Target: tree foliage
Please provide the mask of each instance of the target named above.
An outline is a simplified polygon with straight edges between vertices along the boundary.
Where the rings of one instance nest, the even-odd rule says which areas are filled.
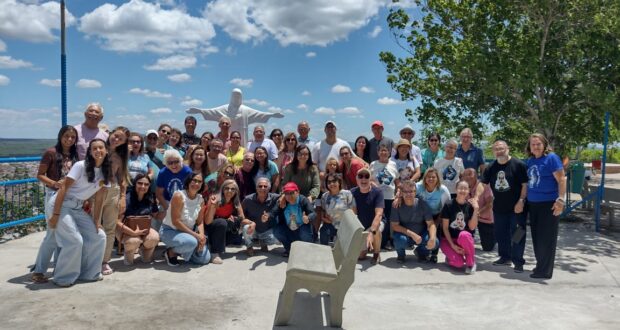
[[[616,0],[441,0],[425,1],[417,0],[416,12],[409,13],[404,9],[394,6],[388,17],[388,24],[397,42],[406,53],[402,58],[390,52],[380,52],[380,58],[387,70],[387,81],[393,89],[400,93],[403,100],[420,100],[418,108],[406,110],[409,117],[416,117],[423,124],[458,129],[469,125],[478,136],[483,132],[507,139],[512,144],[523,145],[528,135],[537,131],[546,135],[556,150],[561,153],[575,146],[602,141],[604,111],[610,111],[617,128],[620,111],[620,101],[617,89],[620,78],[620,3]]]

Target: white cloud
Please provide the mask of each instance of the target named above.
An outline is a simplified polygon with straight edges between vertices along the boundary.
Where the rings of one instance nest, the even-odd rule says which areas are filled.
[[[31,63],[23,60],[17,59],[15,59],[10,56],[0,56],[0,69],[10,69],[29,68],[33,66],[33,64]]]
[[[356,107],[347,107],[343,108],[336,111],[341,114],[353,115],[357,115],[361,114],[361,111]]]
[[[152,91],[148,89],[134,88],[133,88],[129,90],[130,93],[135,94],[141,94],[147,97],[156,98],[171,98],[172,96],[171,94],[167,93],[163,93],[156,91]]]
[[[158,59],[156,63],[152,65],[144,66],[146,70],[156,71],[175,70],[181,70],[189,68],[195,67],[197,60],[195,56],[191,55],[174,55],[167,57]]]
[[[372,31],[368,33],[368,36],[371,38],[375,38],[379,35],[382,30],[381,26],[378,26],[378,25],[374,27]]]
[[[296,107],[299,109],[306,111],[308,110],[308,106],[305,104],[300,104]]]
[[[99,81],[90,79],[81,79],[76,83],[76,87],[81,88],[100,88],[103,86],[102,85]]]
[[[0,31],[0,35],[10,38],[24,40],[30,42],[52,42],[58,39],[58,36],[54,35],[51,30],[60,30],[60,3],[51,1],[40,4],[27,4],[13,0],[0,0]],[[76,21],[75,17],[65,8],[65,22],[67,27],[73,25]]]
[[[310,96],[311,94],[309,91],[305,90],[300,94],[303,96]]]
[[[186,97],[184,101],[181,102],[181,105],[187,107],[197,107],[202,105],[203,103],[202,101],[198,99],[192,98],[188,96],[189,97]]]
[[[191,81],[191,75],[190,75],[186,73],[181,73],[179,74],[171,75],[167,76],[168,79],[173,82],[178,82],[178,83]]]
[[[150,110],[150,112],[154,114],[159,114],[170,113],[173,111],[170,108],[163,107],[157,108]]]
[[[281,45],[286,46],[290,44],[314,45],[325,46],[336,41],[346,39],[349,33],[367,25],[371,18],[376,16],[380,8],[386,5],[387,1],[383,0],[344,0],[340,1],[320,0],[293,1],[283,0],[239,0],[235,1],[217,0],[208,4],[205,10],[205,15],[210,21],[219,26],[234,39],[244,42],[250,41],[259,42],[270,36],[277,40]]]
[[[315,115],[316,114],[327,115],[335,115],[336,111],[332,108],[326,107],[320,107],[314,110]]]
[[[373,93],[376,91],[373,88],[365,86],[363,86],[360,88],[360,92],[365,93]]]
[[[0,73],[0,86],[7,86],[10,82],[10,78],[4,75],[1,75]]]
[[[4,41],[0,39],[0,52],[5,52],[7,48],[5,43]]]
[[[254,105],[263,106],[267,106],[270,104],[266,101],[257,99],[253,98],[254,99],[251,99],[244,101],[244,103]]]
[[[379,104],[384,105],[394,105],[403,104],[404,102],[399,100],[387,97],[383,97],[377,100],[378,105]]]
[[[286,109],[282,111],[283,113],[288,114],[292,114],[296,113],[292,110],[290,109]]]
[[[228,55],[233,56],[237,54],[237,50],[231,46],[229,46],[225,48],[225,53]]]
[[[39,84],[51,87],[60,87],[61,85],[61,79],[50,79],[44,78],[39,81]]]
[[[304,55],[308,58],[313,58],[317,56],[316,52],[309,52]]]
[[[337,84],[331,88],[331,92],[334,93],[349,93],[351,92],[351,88],[347,86],[339,84]]]
[[[234,78],[230,81],[230,83],[239,87],[252,87],[253,81],[253,79]]]
[[[176,53],[185,51],[203,53],[218,51],[209,43],[215,36],[215,31],[212,24],[205,18],[192,16],[180,8],[163,9],[159,4],[148,3],[141,0],[133,0],[118,6],[107,3],[82,16],[80,20],[79,30],[89,37],[93,37],[104,49],[121,52],[141,52],[145,51],[164,54]]]
[[[143,121],[147,119],[147,117],[143,115],[129,114],[125,115],[118,115],[117,114],[116,119],[122,122],[129,123],[131,123],[139,121]]]
[[[280,113],[283,112],[283,109],[279,107],[274,106],[270,106],[267,110],[270,112],[276,113]]]

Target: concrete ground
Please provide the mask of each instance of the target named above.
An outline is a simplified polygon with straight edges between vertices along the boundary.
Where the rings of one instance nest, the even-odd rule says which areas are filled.
[[[470,276],[441,264],[419,264],[408,250],[408,260],[404,265],[396,264],[396,252],[383,252],[381,265],[371,266],[368,261],[359,262],[355,274],[355,281],[344,301],[343,327],[347,329],[469,328],[474,329],[620,329],[620,236],[605,236],[594,233],[590,223],[562,222],[554,277],[550,280],[531,280],[529,275],[534,263],[532,248],[528,233],[526,273],[516,274],[510,267],[491,265],[496,253],[477,251],[478,272]],[[229,248],[222,265],[168,267],[161,257],[162,248],[158,247],[158,259],[151,265],[124,266],[119,256],[112,263],[115,273],[96,283],[80,283],[70,288],[61,289],[51,284],[32,284],[28,268],[33,262],[44,233],[36,233],[19,239],[0,244],[0,329],[85,329],[133,328],[140,329],[272,329],[279,291],[285,280],[286,260],[280,256],[281,247],[276,247],[273,252],[248,258],[240,248]],[[328,297],[313,298],[301,292],[296,299],[291,328],[315,329],[324,327],[329,317],[323,313],[329,303]]]

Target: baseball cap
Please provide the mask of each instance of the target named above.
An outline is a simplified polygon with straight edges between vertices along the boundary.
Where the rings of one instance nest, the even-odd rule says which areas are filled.
[[[408,124],[404,126],[399,132],[399,134],[404,134],[402,133],[407,131],[412,133],[415,134],[415,132],[412,127]]]
[[[150,129],[149,131],[148,129],[145,136],[147,137],[151,134],[155,134],[158,138],[159,136],[159,135],[157,131],[153,129]]]
[[[383,128],[384,127],[382,122],[378,120],[377,120],[373,122],[371,126],[371,127],[378,126]]]
[[[328,120],[327,122],[326,120],[324,127],[328,125],[328,124],[332,124],[333,126],[337,128],[337,126],[335,122],[330,120]]]
[[[283,187],[282,191],[285,192],[299,191],[299,189],[295,182],[287,182]]]

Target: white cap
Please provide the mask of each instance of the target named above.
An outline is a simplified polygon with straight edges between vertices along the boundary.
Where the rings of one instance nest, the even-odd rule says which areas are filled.
[[[158,138],[159,136],[159,135],[157,131],[153,129],[150,129],[149,131],[148,129],[145,135],[147,137],[151,134],[155,134]]]

